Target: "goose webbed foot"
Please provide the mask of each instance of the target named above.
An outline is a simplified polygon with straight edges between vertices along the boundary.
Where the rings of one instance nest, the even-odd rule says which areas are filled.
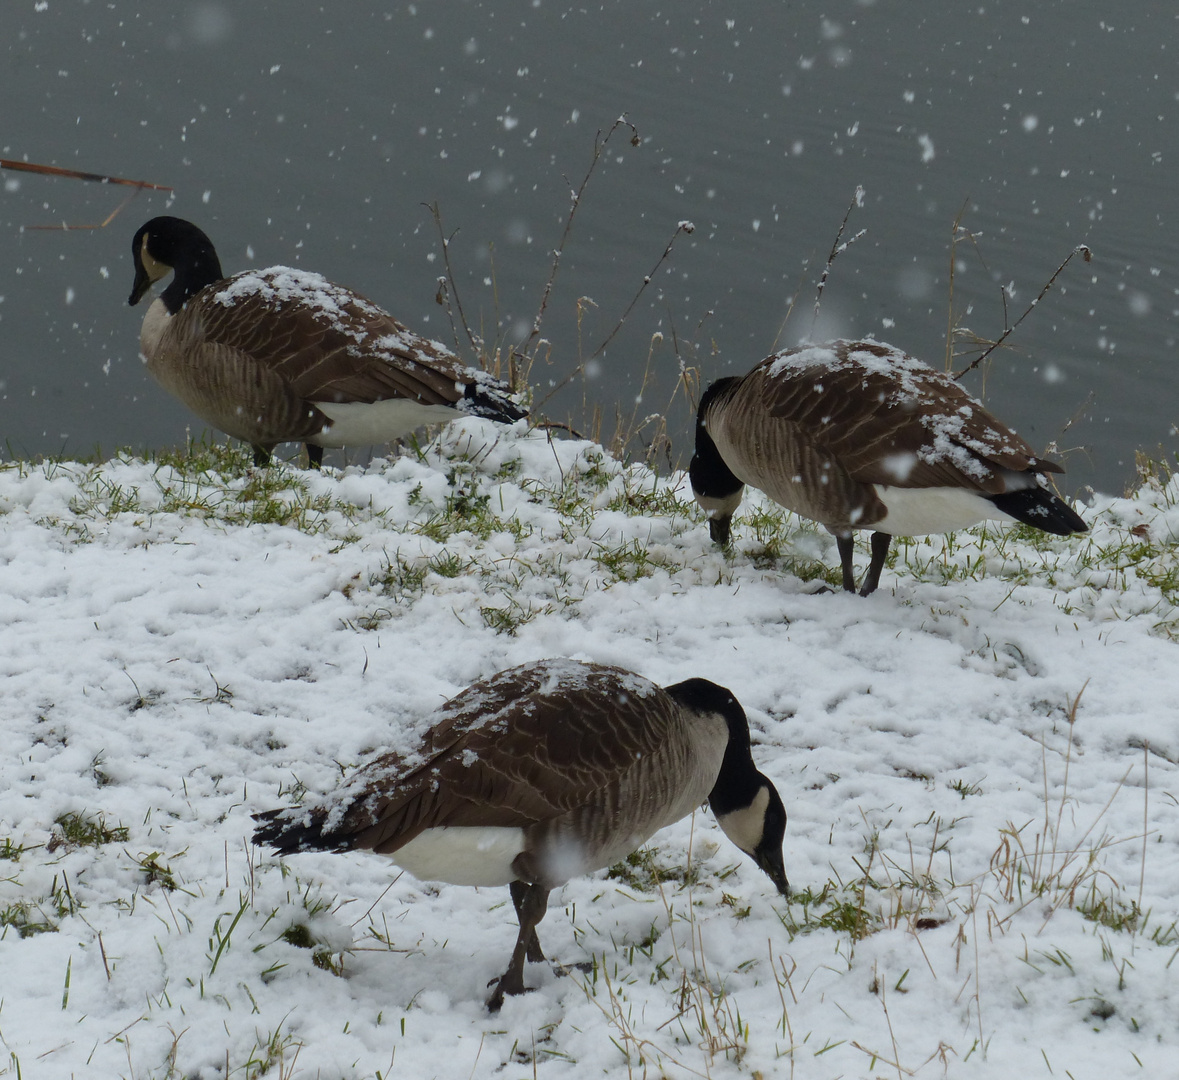
[[[518,973],[510,969],[502,975],[489,981],[488,985],[496,987],[485,1004],[489,1012],[495,1013],[501,1010],[506,995],[516,996],[531,992],[532,988],[524,986],[522,971]]]
[[[592,960],[569,963],[553,962],[552,967],[554,974],[558,977],[566,977],[575,971],[582,974],[589,975],[593,973],[596,964]]]

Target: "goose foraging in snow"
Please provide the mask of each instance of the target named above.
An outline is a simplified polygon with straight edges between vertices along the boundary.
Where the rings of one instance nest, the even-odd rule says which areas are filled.
[[[571,878],[615,863],[639,847],[657,830],[685,816],[707,799],[724,833],[765,871],[782,895],[789,894],[781,850],[787,816],[775,787],[753,764],[746,715],[730,691],[700,678],[662,688],[621,668],[563,660],[547,660],[503,671],[471,686],[440,708],[419,744],[406,753],[390,751],[359,770],[336,796],[314,807],[277,810],[258,815],[254,841],[285,855],[300,851],[367,849],[384,855],[419,879],[465,885],[509,885],[520,928],[509,966],[496,983],[487,1007],[498,1011],[506,994],[524,993],[524,960],[544,960],[535,928],[545,914],[550,891]]]
[[[728,544],[731,519],[740,502],[745,483],[758,488],[787,509],[820,523],[836,536],[845,591],[856,591],[851,555],[853,530],[872,528],[870,563],[859,593],[866,596],[876,589],[893,535],[918,535],[964,528],[985,519],[1020,522],[1060,536],[1087,531],[1084,521],[1046,486],[1045,474],[1064,472],[1059,465],[1037,458],[1026,442],[996,418],[954,380],[889,345],[869,340],[803,346],[770,356],[744,376],[719,379],[707,388],[697,410],[695,454],[688,469],[695,499],[709,515],[710,534],[717,543]]]
[[[307,271],[278,266],[225,278],[212,243],[203,231],[183,219],[164,216],[147,221],[136,233],[131,245],[136,273],[128,304],[137,305],[153,283],[173,272],[173,280],[149,306],[141,330],[141,351],[149,370],[160,384],[209,424],[252,445],[256,464],[265,464],[278,442],[303,441],[313,466],[322,462],[323,448],[385,443],[427,423],[445,422],[465,413],[510,423],[527,415],[510,397],[507,386],[487,374],[467,366],[438,343],[419,337],[365,298]]]

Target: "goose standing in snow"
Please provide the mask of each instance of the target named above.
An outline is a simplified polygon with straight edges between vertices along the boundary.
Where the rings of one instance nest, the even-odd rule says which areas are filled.
[[[1059,536],[1087,531],[1084,521],[1046,486],[1045,474],[1064,472],[1059,465],[1037,458],[1029,445],[946,375],[888,345],[868,339],[805,346],[769,356],[745,376],[723,378],[709,385],[698,406],[695,451],[688,473],[696,500],[708,514],[712,540],[727,545],[731,522],[746,483],[759,489],[786,508],[823,525],[836,536],[844,590],[855,592],[852,531],[872,528],[870,563],[859,593],[866,596],[876,589],[893,535],[918,535],[964,528],[985,519],[1020,522]]]
[[[526,416],[502,382],[465,364],[439,344],[417,336],[368,300],[313,273],[281,266],[225,277],[211,241],[201,229],[182,219],[164,216],[151,219],[137,231],[131,244],[136,274],[128,303],[137,305],[153,283],[173,272],[173,280],[149,306],[141,330],[141,351],[148,368],[161,385],[212,426],[253,446],[255,464],[266,464],[277,443],[304,441],[312,466],[321,464],[324,447],[386,443],[424,424],[444,422],[465,413],[510,423]]]
[[[509,885],[520,928],[508,970],[497,981],[487,1007],[498,1010],[505,994],[524,993],[523,963],[545,959],[535,929],[547,910],[549,892],[575,876],[609,866],[635,850],[659,829],[685,816],[707,799],[724,833],[765,872],[782,895],[789,894],[781,851],[787,815],[775,787],[753,764],[747,717],[730,691],[698,677],[664,688],[618,667],[550,659],[504,671],[466,689],[440,709],[420,743],[407,752],[390,752],[361,768],[336,796],[314,807],[277,810],[259,815],[254,840],[287,855],[298,851],[367,849],[383,854],[421,880],[467,885]]]

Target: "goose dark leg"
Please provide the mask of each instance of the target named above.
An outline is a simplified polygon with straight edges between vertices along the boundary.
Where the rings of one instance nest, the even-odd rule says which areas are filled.
[[[309,466],[317,470],[321,468],[324,454],[324,447],[313,444],[307,442],[305,445],[308,456]]]
[[[854,543],[852,534],[836,534],[837,549],[840,557],[842,573],[842,586],[844,591],[855,593],[856,589],[852,556],[853,554]]]
[[[523,970],[525,961],[529,956],[533,942],[539,953],[539,943],[536,933],[536,927],[546,913],[550,889],[542,885],[512,882],[513,886],[521,884],[519,900],[514,887],[512,893],[518,916],[520,929],[507,971],[496,982],[495,989],[487,1002],[487,1009],[496,1013],[502,1007],[504,995],[517,995],[526,992],[523,980]]]
[[[713,517],[709,519],[710,540],[725,548],[730,544],[731,536],[731,515]]]
[[[252,445],[253,455],[253,463],[255,467],[261,467],[268,466],[271,461],[271,454],[270,449],[256,444]]]
[[[871,537],[871,554],[869,566],[860,593],[861,597],[869,595],[877,589],[881,573],[888,553],[892,538],[891,534],[879,532],[874,532]]]
[[[523,908],[530,886],[524,882],[515,880],[510,883],[509,888],[519,923],[523,927],[524,919]],[[543,962],[546,958],[541,948],[534,924],[527,946],[526,958],[530,962]]]

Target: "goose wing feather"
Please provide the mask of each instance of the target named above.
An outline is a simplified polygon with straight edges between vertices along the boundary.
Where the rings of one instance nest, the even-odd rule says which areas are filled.
[[[206,340],[194,309],[188,308],[173,318],[149,364],[157,381],[201,417],[229,435],[260,445],[272,445],[281,441],[312,438],[330,423],[324,414],[295,392],[275,368],[259,361],[235,345]]]
[[[993,494],[1006,490],[1002,471],[1060,472],[1057,465],[1036,458],[1029,444],[991,414],[951,378],[880,342],[842,342],[793,350],[766,358],[741,385],[742,396],[761,401],[767,416],[792,428],[857,482],[917,488],[945,486],[967,487]]]
[[[258,839],[282,849],[363,847],[390,854],[428,828],[466,826],[529,827],[592,809],[593,816],[620,812],[617,792],[631,772],[645,774],[644,782],[633,785],[648,807],[628,801],[627,815],[641,820],[669,802],[670,793],[651,783],[652,762],[670,753],[690,760],[692,753],[683,735],[679,705],[660,687],[622,669],[564,661],[548,661],[502,672],[468,688],[441,708],[424,742],[411,757],[391,752],[364,767],[331,810],[306,812],[298,809],[271,814]],[[707,795],[720,765],[725,740],[718,742],[715,763],[705,764],[700,779],[690,785],[688,809]],[[650,826],[650,832],[664,824],[662,818]]]
[[[359,295],[313,274],[282,267],[244,273],[207,287],[190,302],[189,309],[198,313],[199,324],[190,329],[208,342],[233,350],[253,368],[278,375],[289,387],[292,394],[305,401],[370,403],[397,397],[414,399],[428,405],[453,405],[462,398],[465,385],[475,374],[442,346],[414,334],[394,318]]]

